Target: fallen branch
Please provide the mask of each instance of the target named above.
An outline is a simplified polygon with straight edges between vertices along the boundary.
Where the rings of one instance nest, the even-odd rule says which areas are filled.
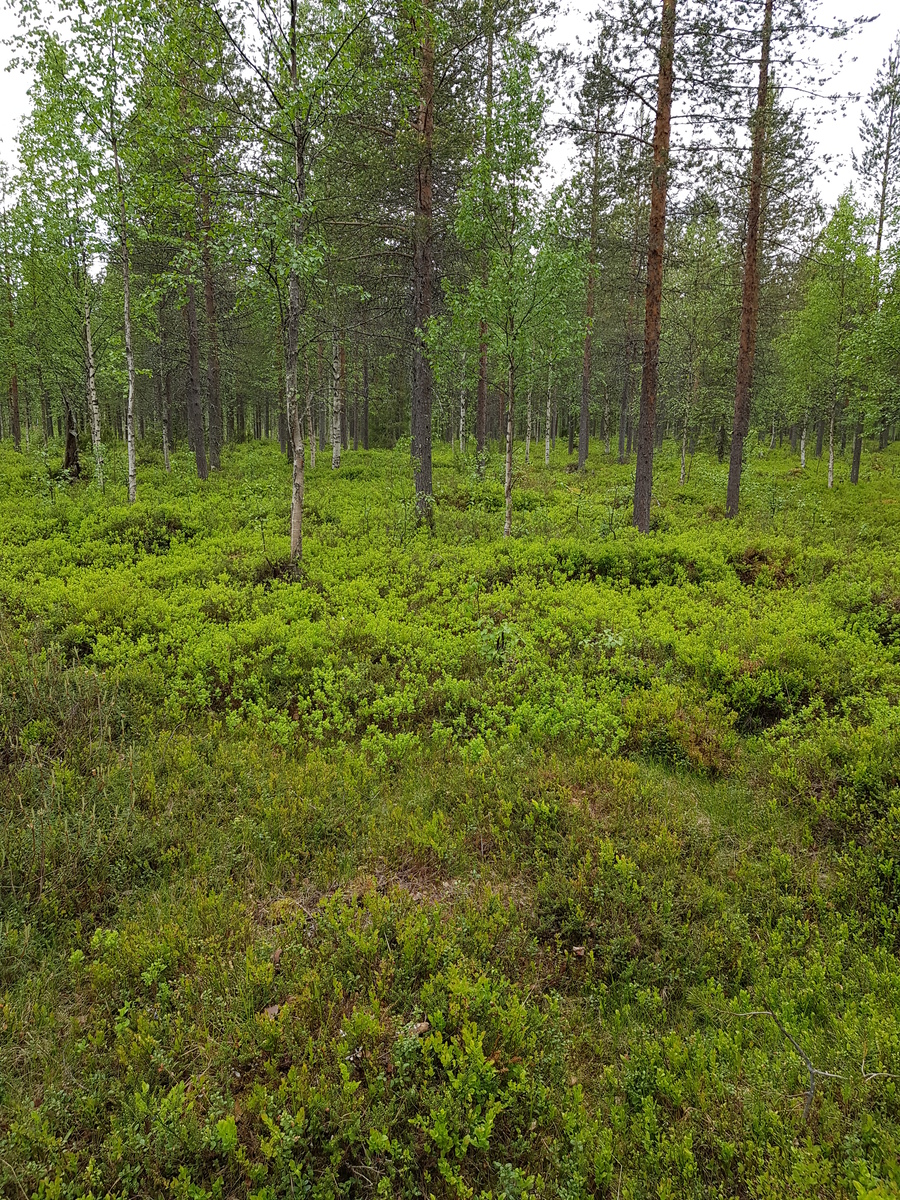
[[[846,1080],[847,1076],[821,1070],[814,1065],[809,1057],[794,1037],[789,1033],[776,1015],[771,1010],[756,1010],[747,1012],[736,1013],[731,1015],[742,1017],[765,1016],[771,1018],[784,1037],[792,1044],[803,1062],[809,1074],[809,1087],[807,1091],[802,1117],[804,1123],[808,1118],[814,1097],[817,1078],[826,1078]],[[867,1080],[876,1076],[863,1076]]]

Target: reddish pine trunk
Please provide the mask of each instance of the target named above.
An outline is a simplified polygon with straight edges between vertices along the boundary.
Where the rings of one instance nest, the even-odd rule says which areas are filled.
[[[292,455],[292,491],[290,517],[290,555],[295,571],[302,559],[302,529],[305,486],[305,455],[299,399],[299,341],[302,300],[300,280],[293,265],[289,273],[288,302],[288,316],[285,343],[286,396],[286,415]],[[295,119],[292,123],[294,166],[293,184],[295,204],[291,225],[293,248],[298,259],[303,247],[304,229],[300,215],[305,198],[305,146],[302,127]],[[298,84],[297,0],[291,0],[289,42],[291,83],[295,90]],[[306,383],[308,404],[309,382],[307,373]]]
[[[487,431],[488,352],[487,339],[487,322],[482,319],[479,325],[479,371],[476,398],[476,419],[475,423],[476,453],[483,470]],[[493,143],[493,64],[494,42],[494,17],[492,0],[485,3],[486,42],[486,66],[485,155],[490,160]],[[482,250],[482,281],[487,285],[488,265],[486,251]]]
[[[648,246],[644,351],[639,425],[638,431],[633,522],[640,531],[649,532],[652,489],[653,454],[657,399],[661,319],[661,310],[666,220],[672,97],[674,82],[674,50],[676,19],[676,0],[663,0],[659,62],[658,100],[653,145],[653,166]]]

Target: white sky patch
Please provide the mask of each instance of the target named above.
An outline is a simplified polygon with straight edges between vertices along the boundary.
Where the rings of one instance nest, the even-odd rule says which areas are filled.
[[[809,101],[812,134],[822,153],[832,159],[826,167],[822,162],[813,165],[819,195],[831,206],[855,179],[851,153],[859,151],[858,128],[866,96],[900,29],[900,9],[895,0],[855,0],[851,7],[846,0],[821,0],[815,17],[824,24],[851,17],[877,18],[844,39],[819,41],[814,48],[828,79],[823,91],[829,94],[859,94],[859,101],[847,103],[845,113],[838,112],[816,122],[814,101]],[[592,28],[588,16],[597,10],[597,0],[570,0],[568,10],[557,21],[553,42],[575,47],[578,38],[585,48],[590,45]],[[549,166],[553,182],[560,182],[567,175],[571,145],[562,139],[550,147]],[[551,115],[556,120],[565,115],[559,101],[555,101]],[[784,99],[790,103],[794,93],[788,93]],[[834,70],[842,57],[843,67]],[[679,100],[676,80],[676,107]]]
[[[820,43],[820,56],[826,68],[844,54],[845,64],[828,85],[826,90],[861,94],[861,102],[848,104],[846,114],[830,117],[813,129],[820,148],[834,157],[830,169],[818,169],[818,189],[823,199],[831,205],[853,180],[851,152],[858,147],[860,105],[900,28],[900,10],[894,0],[853,0],[852,16],[879,17],[847,40]],[[14,54],[8,46],[0,45],[0,155],[8,163],[15,163],[15,136],[20,120],[29,108],[28,88],[31,80],[27,72],[5,70]],[[554,41],[574,46],[578,37],[584,42],[590,35],[589,13],[596,10],[597,0],[574,0],[567,13],[558,18]],[[549,164],[552,176],[558,180],[566,174],[571,147],[564,142],[557,142],[551,147]],[[821,0],[818,16],[824,21],[848,16],[848,0]],[[5,7],[0,10],[0,38],[4,41],[17,33],[18,22],[15,14]],[[564,115],[554,106],[554,116]]]

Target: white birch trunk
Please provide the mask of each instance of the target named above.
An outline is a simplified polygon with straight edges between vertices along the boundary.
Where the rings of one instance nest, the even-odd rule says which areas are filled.
[[[545,424],[545,455],[544,462],[545,466],[549,466],[551,445],[552,413],[552,386],[553,362],[551,357],[548,367],[548,381]]]
[[[806,451],[807,429],[807,418],[805,415],[801,432],[800,449],[800,455],[801,469],[805,469],[806,465]]]
[[[526,465],[530,463],[530,451],[532,427],[532,385],[530,382],[527,397],[526,430],[525,455],[525,461]]]
[[[116,178],[119,192],[121,225],[119,237],[122,258],[124,317],[124,332],[127,374],[126,436],[128,463],[128,503],[134,503],[136,499],[136,455],[134,417],[136,389],[136,372],[132,336],[129,251],[127,237],[127,223],[124,188],[117,146],[117,140],[115,136],[111,138]]]
[[[290,536],[291,544],[291,562],[296,563],[302,561],[302,523],[305,482],[304,477],[304,443],[300,418],[296,402],[292,407],[292,422],[293,462],[292,479],[291,524]]]
[[[459,445],[461,454],[465,454],[466,410],[467,393],[466,392],[466,375],[467,355],[464,353],[463,358],[459,405]]]
[[[85,297],[85,347],[88,401],[92,446],[94,456],[96,480],[102,491],[104,487],[103,454],[101,438],[101,419],[96,387],[96,369],[93,349],[90,299]],[[85,270],[85,283],[87,278]]]
[[[506,440],[505,489],[505,514],[504,537],[508,538],[511,534],[512,514],[513,444],[514,394],[514,365],[510,359],[508,374],[508,406]]]
[[[290,521],[291,558],[292,564],[302,561],[302,524],[305,481],[304,441],[296,390],[296,353],[295,351],[293,379],[289,386],[290,391],[288,413],[289,427],[292,443],[292,495]]]
[[[307,431],[310,449],[310,464],[312,469],[315,469],[316,461],[316,432],[314,426],[314,421],[312,403],[312,395],[310,390],[307,364],[307,391],[306,414]]]

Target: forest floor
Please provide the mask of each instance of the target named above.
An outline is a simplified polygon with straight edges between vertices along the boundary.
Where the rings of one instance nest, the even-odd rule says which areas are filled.
[[[596,445],[585,477],[569,474],[561,447],[550,468],[518,466],[513,538],[504,544],[499,456],[483,480],[445,448],[437,453],[435,532],[415,528],[407,450],[348,453],[337,474],[323,456],[308,478],[303,574],[287,572],[288,466],[274,445],[231,449],[221,475],[199,485],[184,453],[168,478],[152,457],[139,462],[139,503],[125,505],[120,452],[106,492],[54,483],[41,456],[0,453],[0,1190],[8,1197],[389,1197],[830,1198],[900,1196],[900,500],[898,451],[866,456],[861,484],[826,490],[826,464],[752,449],[740,521],[721,518],[727,467],[699,454],[683,489],[673,446],[659,453],[653,533],[642,538],[629,528],[631,468],[613,465]]]

